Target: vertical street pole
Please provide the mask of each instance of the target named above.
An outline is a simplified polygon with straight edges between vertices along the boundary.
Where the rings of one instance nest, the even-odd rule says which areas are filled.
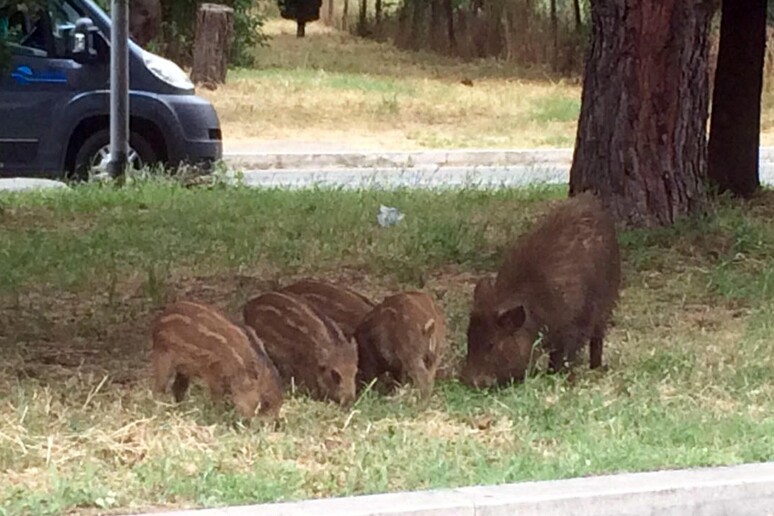
[[[108,171],[113,178],[118,179],[119,183],[123,182],[127,164],[128,152],[129,115],[128,110],[129,106],[128,35],[128,0],[111,0],[111,16],[112,20],[111,41],[110,98],[110,160],[108,164]]]

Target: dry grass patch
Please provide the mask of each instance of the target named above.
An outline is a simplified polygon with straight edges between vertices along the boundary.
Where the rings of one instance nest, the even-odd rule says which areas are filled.
[[[401,150],[427,148],[469,148],[570,147],[574,145],[581,93],[580,80],[555,78],[544,69],[524,69],[510,63],[492,59],[466,61],[423,52],[400,51],[390,44],[361,39],[318,23],[308,26],[306,39],[295,38],[295,24],[286,20],[270,20],[265,27],[271,38],[267,47],[256,49],[258,69],[230,71],[227,85],[214,92],[204,90],[200,92],[215,104],[222,121],[228,149],[249,148],[257,143],[263,148],[271,148],[270,141],[288,140],[297,142],[293,150],[306,148],[323,149],[351,148]],[[774,95],[767,75],[763,97],[761,131],[761,145],[774,145]],[[473,87],[462,85],[463,78],[473,80]],[[288,147],[277,142],[277,149]]]
[[[397,50],[389,44],[363,40],[317,24],[310,25],[306,38],[296,39],[294,25],[284,20],[269,21],[266,27],[272,37],[268,47],[257,50],[259,66],[258,70],[237,70],[230,73],[227,85],[215,92],[202,91],[215,105],[223,122],[224,134],[230,145],[246,145],[251,140],[295,139],[316,145],[326,142],[345,146],[399,149],[430,147],[547,147],[572,145],[581,95],[579,87],[562,80],[553,81],[538,71],[526,71],[492,60],[467,63],[426,53],[410,53]],[[460,84],[463,78],[473,79],[473,88]]]

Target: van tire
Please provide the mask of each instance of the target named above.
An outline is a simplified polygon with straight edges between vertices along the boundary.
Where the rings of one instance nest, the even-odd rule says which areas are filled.
[[[76,153],[72,178],[76,180],[85,180],[89,178],[90,165],[99,151],[110,144],[110,133],[109,129],[101,129],[93,134],[84,141]],[[130,138],[129,145],[138,155],[143,166],[151,165],[155,163],[157,158],[153,148],[147,140],[135,132],[130,132]]]

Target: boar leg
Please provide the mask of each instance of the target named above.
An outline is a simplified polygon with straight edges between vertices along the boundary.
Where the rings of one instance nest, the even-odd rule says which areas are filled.
[[[601,367],[602,363],[604,332],[604,327],[599,326],[594,329],[593,334],[590,339],[589,349],[590,353],[590,369],[595,369]]]
[[[220,375],[211,373],[204,375],[202,379],[207,386],[210,394],[211,399],[216,402],[222,401],[226,390]]]
[[[546,341],[546,347],[549,351],[549,361],[548,372],[551,374],[563,372],[567,370],[567,366],[566,345],[567,337],[563,335],[557,335],[555,334]]]
[[[160,353],[156,353],[153,358],[154,390],[160,394],[166,392],[170,381],[175,371],[175,369],[172,356],[168,353],[162,352]]]
[[[176,402],[181,402],[184,398],[190,384],[190,378],[182,373],[177,373],[171,388],[174,398]]]

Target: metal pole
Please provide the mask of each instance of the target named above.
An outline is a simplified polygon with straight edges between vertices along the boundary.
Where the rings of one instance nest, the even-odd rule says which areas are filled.
[[[128,158],[129,111],[129,97],[128,42],[128,0],[112,0],[111,15],[112,20],[111,39],[110,101],[110,160],[108,164],[108,171],[113,178],[123,180]]]

